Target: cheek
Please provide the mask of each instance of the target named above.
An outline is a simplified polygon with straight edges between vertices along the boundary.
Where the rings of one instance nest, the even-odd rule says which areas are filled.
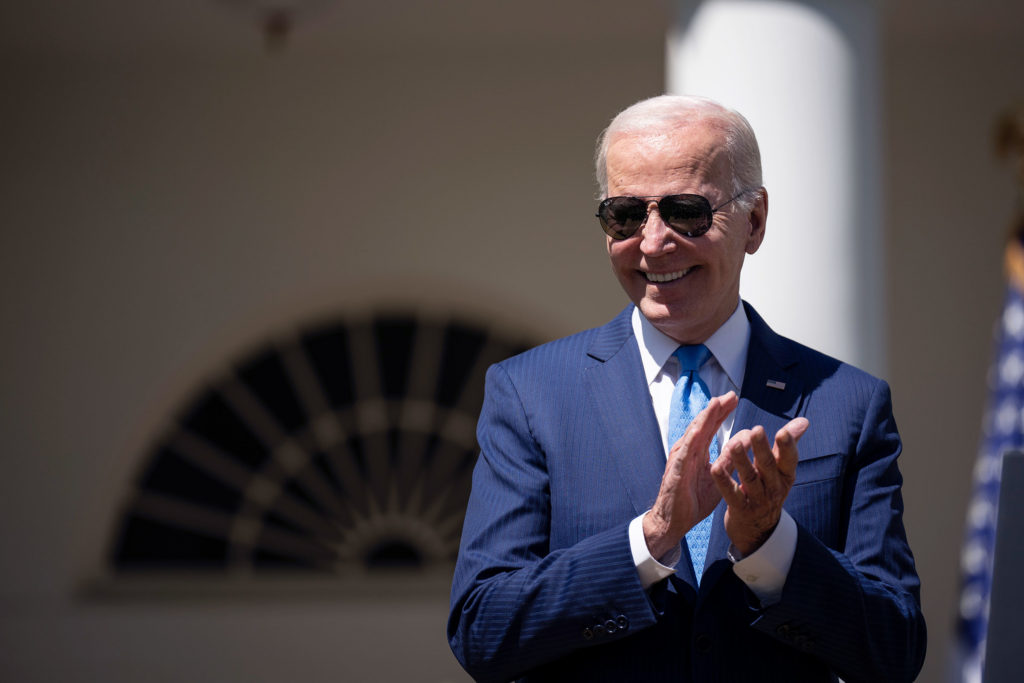
[[[734,235],[715,243],[712,250],[707,254],[709,261],[716,264],[721,271],[733,272],[741,268],[747,251],[748,241],[746,235]]]
[[[632,269],[633,256],[631,253],[630,246],[624,242],[611,240],[611,238],[607,238],[607,249],[612,266],[616,271]]]

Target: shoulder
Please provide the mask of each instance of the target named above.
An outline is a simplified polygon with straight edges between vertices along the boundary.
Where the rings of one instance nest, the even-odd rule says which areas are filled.
[[[545,380],[558,380],[557,373],[578,372],[630,347],[627,342],[634,338],[630,319],[633,306],[628,306],[607,324],[589,329],[545,343],[502,361],[495,366],[513,377],[529,379],[538,375]]]
[[[780,337],[781,342],[788,345],[794,357],[798,359],[798,366],[803,374],[818,381],[823,384],[835,384],[843,386],[850,390],[861,389],[870,392],[875,391],[879,385],[886,384],[884,380],[858,367],[788,338]]]
[[[782,367],[789,368],[807,378],[823,382],[837,382],[854,386],[862,386],[873,390],[883,380],[855,366],[794,340],[775,333],[752,307],[745,303],[745,307],[751,327],[751,350],[753,359],[767,359]]]
[[[786,381],[794,383],[794,388],[803,396],[799,400],[804,411],[824,411],[839,419],[859,422],[873,406],[890,405],[890,389],[885,381],[863,370],[804,344],[782,336],[771,330],[751,306],[747,305],[747,311],[751,326],[751,339],[748,357],[748,372],[754,384],[764,382],[764,368]],[[752,368],[761,368],[761,372],[752,372]]]

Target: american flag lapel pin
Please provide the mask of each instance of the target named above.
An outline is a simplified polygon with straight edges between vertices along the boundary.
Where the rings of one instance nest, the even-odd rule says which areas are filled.
[[[772,379],[768,379],[766,383],[767,387],[779,390],[784,390],[786,387],[786,383],[782,381]]]

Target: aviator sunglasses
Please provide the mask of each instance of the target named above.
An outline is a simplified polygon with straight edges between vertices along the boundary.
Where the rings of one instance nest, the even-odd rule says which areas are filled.
[[[694,194],[677,194],[664,196],[657,200],[657,210],[662,220],[676,232],[686,237],[694,238],[706,234],[711,229],[714,213],[752,190],[747,189],[713,208],[706,197]],[[656,197],[617,196],[605,199],[599,204],[597,216],[605,233],[615,240],[621,240],[631,237],[645,224],[650,213],[649,206]]]

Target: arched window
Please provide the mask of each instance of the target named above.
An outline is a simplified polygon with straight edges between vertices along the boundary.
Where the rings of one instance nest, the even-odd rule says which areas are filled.
[[[228,365],[188,399],[146,455],[116,522],[109,560],[114,574],[179,570],[240,571],[288,570],[328,574],[384,566],[416,568],[455,560],[476,455],[475,424],[482,401],[486,367],[529,346],[460,320],[429,319],[409,313],[381,313],[313,325],[283,335]]]

